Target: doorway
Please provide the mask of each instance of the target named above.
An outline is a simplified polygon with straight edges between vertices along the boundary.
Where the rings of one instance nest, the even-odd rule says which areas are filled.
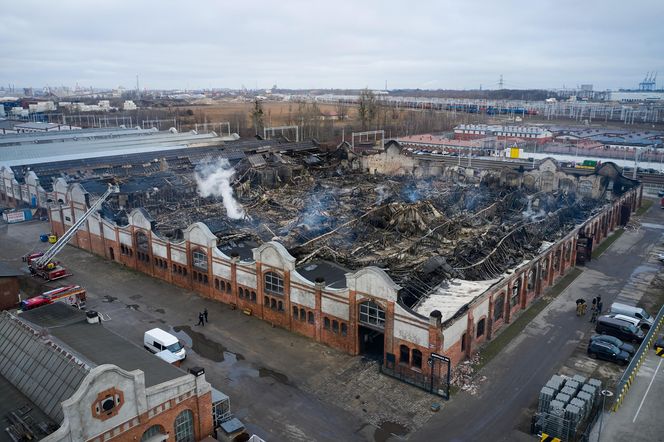
[[[109,248],[110,260],[115,260],[114,251],[115,250],[111,247]]]
[[[359,325],[358,332],[360,354],[368,358],[382,362],[384,357],[384,332],[361,325]]]

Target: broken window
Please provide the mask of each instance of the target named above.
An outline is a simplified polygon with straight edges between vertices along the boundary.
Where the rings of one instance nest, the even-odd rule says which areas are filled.
[[[360,322],[377,327],[384,328],[385,316],[385,312],[377,304],[372,301],[367,301],[360,304]]]
[[[520,293],[521,285],[521,277],[514,282],[512,289],[512,293],[510,301],[510,306],[512,307],[516,306],[519,302]]]
[[[137,250],[144,252],[148,252],[149,250],[149,242],[148,238],[145,233],[144,233],[140,231],[135,234],[135,237]]]
[[[413,349],[412,354],[412,367],[417,368],[421,368],[422,366],[422,353],[421,351],[417,349]]]
[[[530,291],[534,290],[536,273],[535,267],[528,272],[528,280],[527,287],[528,291]]]
[[[477,324],[477,328],[476,337],[478,338],[484,335],[485,327],[485,318],[482,318]]]
[[[497,297],[496,298],[494,302],[494,321],[496,321],[502,318],[503,317],[505,300],[505,293],[503,292]]]
[[[405,345],[401,345],[400,347],[400,351],[399,362],[403,364],[407,364],[408,366],[410,359],[410,348]]]
[[[279,274],[272,272],[267,272],[264,276],[264,280],[265,290],[271,293],[282,295],[284,294],[284,283],[283,279]]]
[[[201,270],[207,271],[208,267],[207,254],[204,252],[200,250],[194,250],[192,253],[193,266]]]

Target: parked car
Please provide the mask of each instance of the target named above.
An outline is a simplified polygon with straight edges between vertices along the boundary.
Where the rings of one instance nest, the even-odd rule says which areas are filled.
[[[664,348],[664,335],[661,335],[655,342],[653,345],[653,348]]]
[[[650,329],[650,324],[646,321],[635,318],[634,317],[622,314],[615,314],[611,313],[607,315],[607,316],[627,322],[637,327],[646,332]]]
[[[616,346],[610,343],[598,340],[590,340],[587,351],[589,356],[594,359],[602,359],[618,363],[624,365],[628,363],[631,357],[629,353],[621,350]]]
[[[591,336],[590,340],[596,340],[609,343],[614,345],[620,349],[621,351],[625,351],[631,355],[635,354],[636,350],[635,346],[624,342],[618,338],[608,335],[603,335],[595,335]]]
[[[597,320],[595,331],[600,334],[605,334],[613,336],[627,342],[636,343],[641,343],[645,336],[644,332],[637,327],[625,321],[607,316],[600,316]]]

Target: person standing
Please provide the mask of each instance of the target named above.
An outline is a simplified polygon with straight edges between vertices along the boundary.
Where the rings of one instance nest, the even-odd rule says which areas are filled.
[[[206,307],[203,312],[205,323],[209,322],[208,321],[208,311]]]
[[[200,313],[199,311],[198,322],[197,326],[198,325],[204,326],[205,325],[204,320],[204,315],[201,311]]]
[[[602,311],[603,305],[601,300],[601,296],[598,296],[597,299],[597,314],[600,315]]]

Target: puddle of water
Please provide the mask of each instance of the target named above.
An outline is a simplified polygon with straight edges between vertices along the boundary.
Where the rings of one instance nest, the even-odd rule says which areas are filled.
[[[129,297],[130,299],[134,300],[142,298],[142,295],[138,294],[134,295],[133,295]]]
[[[286,385],[289,385],[289,381],[287,376],[274,370],[263,367],[258,369],[258,373],[259,377],[270,377],[279,382]]]
[[[108,295],[105,295],[103,300],[102,301],[102,302],[106,302],[111,303],[117,300],[119,298]]]
[[[159,309],[155,309],[155,312],[163,314],[165,314],[165,310],[161,308],[157,308]]]
[[[381,423],[379,427],[375,430],[374,435],[374,442],[385,442],[393,436],[405,436],[409,432],[408,428],[398,423],[389,421],[386,421]]]
[[[193,351],[203,357],[216,362],[224,362],[226,349],[223,345],[208,338],[201,333],[192,330],[190,326],[178,326],[173,328],[177,336],[180,337],[177,333],[184,332],[189,338],[190,345]]]

